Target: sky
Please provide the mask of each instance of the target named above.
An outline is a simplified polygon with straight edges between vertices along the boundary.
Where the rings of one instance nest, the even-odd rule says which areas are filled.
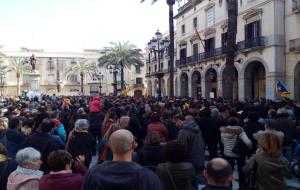
[[[143,4],[138,0],[0,0],[0,45],[4,46],[1,50],[16,51],[22,47],[26,47],[32,49],[41,49],[52,52],[82,52],[83,49],[100,49],[106,46],[109,46],[109,42],[124,42],[128,41],[133,44],[137,45],[138,48],[144,49],[146,44],[154,35],[158,28],[162,33],[168,31],[168,6],[165,0],[159,0],[152,5],[150,0],[146,0]],[[178,6],[174,6],[174,11],[177,7]]]

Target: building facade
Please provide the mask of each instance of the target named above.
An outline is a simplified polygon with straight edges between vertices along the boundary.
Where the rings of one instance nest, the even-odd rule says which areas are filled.
[[[68,67],[76,61],[82,61],[84,60],[91,63],[96,64],[99,57],[100,57],[104,54],[99,50],[85,50],[81,53],[55,52],[45,52],[42,50],[31,50],[23,47],[20,51],[3,51],[4,56],[2,59],[2,66],[8,66],[13,61],[24,58],[29,60],[32,55],[34,55],[36,59],[36,73],[26,72],[20,76],[20,91],[31,91],[32,75],[37,76],[37,89],[40,93],[52,95],[52,94],[65,95],[79,95],[81,90],[80,85],[80,76],[75,75],[68,78],[66,78],[66,72]],[[102,67],[97,69],[96,73],[104,75],[100,85],[100,81],[96,76],[91,77],[86,74],[84,76],[84,95],[94,95],[100,93],[100,86],[102,95],[108,95],[113,93],[113,74],[106,68]],[[124,77],[128,95],[143,95],[144,91],[144,83],[145,67],[135,68],[131,67],[124,70],[125,75]],[[5,72],[1,79],[1,91],[3,95],[13,96],[17,95],[17,80],[15,71]],[[120,71],[117,75],[117,83],[120,84]],[[120,85],[118,85],[119,89]]]
[[[283,81],[287,88],[291,93],[291,98],[300,100],[300,58],[300,0],[238,0],[238,28],[236,42],[238,52],[236,56],[235,67],[234,73],[228,72],[225,65],[226,61],[224,51],[226,47],[228,18],[227,17],[227,0],[201,0],[193,7],[190,1],[180,7],[177,14],[174,18],[176,19],[176,64],[177,70],[175,80],[177,95],[194,97],[201,96],[207,98],[222,96],[227,93],[228,90],[232,90],[233,97],[242,100],[256,98],[278,99],[279,97],[275,89],[277,80]],[[233,89],[228,88],[225,75],[233,75]]]

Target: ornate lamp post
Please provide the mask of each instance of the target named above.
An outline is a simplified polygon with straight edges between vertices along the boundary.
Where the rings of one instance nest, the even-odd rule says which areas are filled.
[[[158,97],[160,100],[161,96],[161,88],[162,90],[161,81],[162,77],[163,79],[164,74],[162,71],[162,65],[160,61],[160,60],[162,57],[164,50],[168,48],[170,43],[170,41],[166,39],[160,39],[162,38],[162,34],[161,34],[158,29],[157,32],[156,31],[155,36],[156,38],[153,37],[148,44],[149,47],[148,47],[151,52],[154,52],[155,57],[157,52],[158,70],[159,71],[155,73],[155,75],[158,79]]]
[[[120,69],[115,65],[112,66],[111,64],[109,67],[109,70],[110,74],[113,74],[113,82],[112,84],[114,88],[113,95],[116,96],[117,96],[117,75],[120,71]]]
[[[93,76],[93,80],[98,80],[99,82],[99,94],[101,97],[102,91],[101,93],[102,87],[102,80],[104,79],[104,75],[100,72],[98,73]]]

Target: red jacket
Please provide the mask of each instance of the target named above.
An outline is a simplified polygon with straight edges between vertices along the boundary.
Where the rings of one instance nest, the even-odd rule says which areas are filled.
[[[61,173],[57,174],[48,174],[40,178],[39,186],[39,190],[81,190],[82,185],[83,183],[84,177],[78,173]]]
[[[165,125],[164,124],[160,122],[155,122],[157,123],[150,123],[148,126],[147,131],[150,132],[158,132],[160,135],[160,142],[166,142],[167,138],[168,138],[169,132]]]

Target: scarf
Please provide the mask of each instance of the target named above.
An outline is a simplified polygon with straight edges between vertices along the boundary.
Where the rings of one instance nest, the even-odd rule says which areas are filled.
[[[3,154],[2,154],[0,154],[0,162],[5,161],[9,158],[5,155]]]
[[[16,170],[16,172],[17,172],[27,175],[31,175],[39,177],[39,178],[43,176],[43,172],[39,170],[34,170],[25,168],[18,166]]]

